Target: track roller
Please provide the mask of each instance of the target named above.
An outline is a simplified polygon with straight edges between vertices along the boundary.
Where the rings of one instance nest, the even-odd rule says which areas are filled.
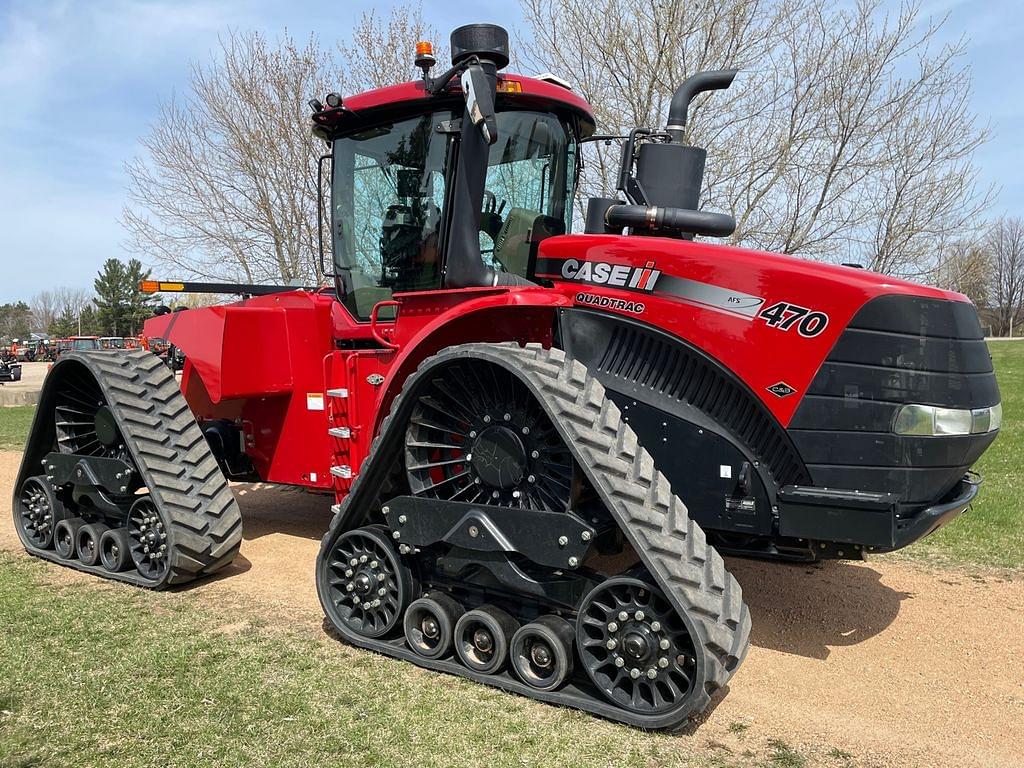
[[[111,573],[118,573],[127,569],[132,563],[130,551],[130,536],[125,528],[109,529],[102,534],[99,540],[100,559],[103,567]]]
[[[57,555],[64,560],[73,560],[76,556],[77,539],[80,529],[86,525],[86,521],[81,518],[65,518],[58,522],[54,530],[54,547]]]
[[[447,656],[451,649],[456,625],[464,613],[464,608],[453,599],[441,593],[431,593],[411,603],[404,617],[405,638],[410,648],[417,654],[428,659],[439,659]]]
[[[455,649],[459,659],[470,669],[481,674],[492,674],[502,670],[507,660],[511,640],[520,624],[508,613],[492,605],[485,605],[464,614],[456,624],[454,636]]]
[[[103,523],[92,523],[79,528],[76,539],[76,549],[80,561],[86,565],[94,565],[100,561],[100,539],[104,533],[111,529]]]
[[[574,632],[569,622],[557,616],[547,615],[519,628],[512,639],[510,650],[511,666],[522,681],[533,688],[543,691],[557,690],[571,678],[573,670],[573,654]]]

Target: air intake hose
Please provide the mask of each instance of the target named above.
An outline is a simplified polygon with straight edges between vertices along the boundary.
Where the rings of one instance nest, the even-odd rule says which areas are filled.
[[[669,207],[629,205],[615,205],[608,208],[605,214],[605,221],[610,229],[617,230],[627,227],[637,230],[682,232],[717,237],[726,237],[734,232],[736,226],[734,218],[725,214]]]

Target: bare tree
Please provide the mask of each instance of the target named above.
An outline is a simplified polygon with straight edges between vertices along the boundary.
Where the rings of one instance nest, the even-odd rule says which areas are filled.
[[[998,335],[1007,335],[1020,326],[1024,312],[1024,221],[1018,218],[1001,218],[993,224],[986,239],[986,244],[991,254],[992,264],[992,281],[991,294],[994,323],[994,332]]]
[[[945,241],[973,221],[988,202],[988,195],[977,191],[973,152],[988,136],[969,108],[970,74],[963,62],[964,44],[937,45],[940,22],[922,22],[917,5],[904,6],[894,17],[882,13],[880,0],[863,0],[852,6],[832,0],[696,0],[686,3],[614,0],[521,0],[534,43],[521,57],[537,70],[550,70],[574,80],[594,108],[601,132],[622,133],[635,126],[662,127],[673,90],[688,76],[703,69],[738,68],[743,72],[731,90],[697,100],[691,112],[690,140],[710,149],[703,206],[731,212],[739,223],[732,241],[746,246],[839,261],[857,260],[873,269],[916,276],[934,268],[934,255]],[[618,146],[591,148],[582,184],[583,194],[608,194],[618,160]]]
[[[83,309],[92,303],[92,296],[90,292],[84,289],[60,286],[50,290],[45,290],[32,297],[29,303],[32,317],[32,330],[46,332],[56,319],[66,311],[76,317],[80,315]]]
[[[434,42],[435,55],[442,67],[446,64],[445,47],[441,45],[435,28],[424,21],[421,5],[404,11],[395,10],[385,19],[379,18],[374,10],[363,13],[353,29],[349,40],[340,41],[337,47],[339,55],[339,68],[343,77],[343,86],[351,93],[388,86],[414,79],[420,75],[414,64],[414,44],[421,40]]]
[[[420,12],[396,9],[383,21],[373,11],[364,14],[336,55],[312,38],[302,46],[286,34],[275,45],[256,33],[226,34],[212,63],[192,66],[190,95],[164,103],[150,133],[141,140],[146,154],[128,164],[130,206],[124,210],[123,222],[129,234],[128,247],[148,261],[181,275],[252,282],[312,283],[322,280],[317,251],[317,157],[324,152],[324,144],[311,136],[308,101],[329,91],[353,92],[409,79],[412,75],[412,49],[417,38],[434,33],[423,23]]]
[[[960,238],[947,244],[940,255],[935,273],[929,277],[929,281],[937,286],[964,294],[979,307],[988,307],[990,300],[994,270],[994,262],[991,251],[985,242],[970,238]]]

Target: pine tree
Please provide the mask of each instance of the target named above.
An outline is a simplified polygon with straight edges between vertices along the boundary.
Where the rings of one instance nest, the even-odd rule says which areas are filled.
[[[78,327],[78,318],[71,306],[65,306],[60,315],[52,322],[47,330],[48,334],[53,338],[66,338],[70,336],[77,335]]]
[[[100,320],[98,310],[91,304],[87,304],[81,311],[79,321],[79,326],[81,329],[81,335],[90,336],[99,336],[108,335],[105,328]]]
[[[129,326],[123,335],[135,335],[141,332],[145,320],[152,316],[152,309],[155,295],[143,293],[141,289],[141,282],[150,278],[150,270],[143,271],[143,266],[139,260],[132,258],[128,263],[125,272],[125,287],[129,297],[128,308],[128,315]]]
[[[119,335],[126,332],[129,324],[130,296],[127,290],[127,276],[124,264],[117,259],[112,258],[106,260],[94,283],[96,294],[95,302],[97,310],[100,335]]]

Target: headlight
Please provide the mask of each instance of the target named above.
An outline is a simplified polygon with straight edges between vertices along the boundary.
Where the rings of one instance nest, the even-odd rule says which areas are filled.
[[[893,431],[898,434],[924,436],[982,434],[999,429],[1001,425],[1002,409],[1000,404],[978,409],[960,409],[914,404],[909,404],[901,407],[896,416]]]

